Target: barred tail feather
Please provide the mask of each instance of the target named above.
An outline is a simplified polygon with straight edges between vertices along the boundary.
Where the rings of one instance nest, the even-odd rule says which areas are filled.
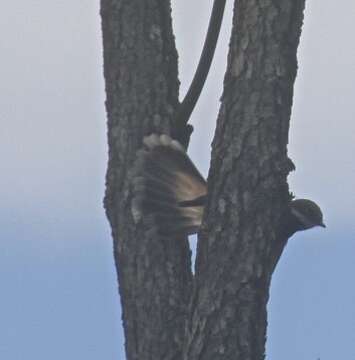
[[[165,135],[153,134],[144,138],[144,149],[138,151],[136,161],[133,167],[133,196],[131,209],[135,222],[145,221],[149,226],[157,228],[158,232],[165,235],[188,235],[196,232],[201,224],[204,204],[200,201],[195,204],[193,200],[199,198],[204,198],[207,192],[207,186],[206,182],[186,153],[183,147],[176,141]]]

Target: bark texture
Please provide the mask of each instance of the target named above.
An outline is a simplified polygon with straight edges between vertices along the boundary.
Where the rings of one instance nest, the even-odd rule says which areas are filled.
[[[296,53],[303,19],[304,0],[236,0],[230,50],[222,100],[213,147],[209,183],[208,203],[198,245],[196,272],[193,289],[189,249],[187,239],[161,239],[140,224],[134,225],[130,210],[130,171],[137,149],[141,147],[143,136],[153,132],[170,134],[184,144],[189,136],[189,128],[179,128],[174,119],[178,103],[177,57],[171,23],[170,0],[101,0],[101,8],[104,54],[104,72],[106,84],[108,125],[109,159],[106,181],[105,207],[112,231],[123,313],[127,360],[198,360],[259,360],[264,358],[267,318],[266,309],[272,272],[287,240],[281,236],[282,215],[290,202],[286,176],[294,166],[287,156],[288,133],[293,93],[293,85],[297,69]]]
[[[294,84],[297,68],[296,54],[303,20],[304,0],[240,0],[236,2],[227,71],[224,84],[224,92],[213,145],[211,167],[208,180],[209,197],[198,245],[195,286],[192,300],[184,359],[193,360],[259,360],[264,358],[267,320],[266,308],[272,272],[286,242],[279,234],[282,220],[280,214],[284,213],[290,199],[287,183],[287,176],[293,165],[287,156],[288,134]]]
[[[126,354],[128,360],[171,359],[181,359],[181,355],[184,330],[184,323],[192,278],[191,272],[190,255],[187,239],[162,239],[140,226],[134,226],[130,210],[130,171],[137,149],[142,146],[142,137],[153,132],[170,134],[176,132],[172,118],[178,103],[177,57],[172,29],[170,1],[150,0],[101,0],[101,10],[104,52],[104,74],[106,83],[108,127],[109,159],[106,180],[105,208],[111,226],[114,243],[114,253],[118,274],[124,324]]]

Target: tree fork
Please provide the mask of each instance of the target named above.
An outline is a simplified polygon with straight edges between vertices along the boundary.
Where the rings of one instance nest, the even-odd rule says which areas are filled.
[[[175,119],[178,102],[177,56],[171,28],[170,2],[154,0],[101,0],[101,9],[104,46],[104,71],[106,83],[108,124],[109,162],[106,179],[105,208],[112,230],[123,312],[127,359],[182,359],[202,359],[261,359],[264,355],[266,327],[266,307],[271,276],[287,239],[281,237],[282,216],[290,201],[286,179],[293,165],[287,156],[288,129],[292,103],[293,85],[297,68],[296,54],[303,17],[304,1],[293,0],[257,2],[244,0],[236,1],[232,38],[222,101],[212,152],[212,162],[209,177],[209,196],[198,248],[195,285],[188,315],[187,311],[191,290],[192,279],[189,248],[186,239],[162,239],[140,226],[134,226],[130,212],[130,169],[143,136],[152,132],[178,134],[178,140],[187,144],[189,136],[189,127],[181,132]],[[188,332],[184,333],[185,320],[188,319]]]

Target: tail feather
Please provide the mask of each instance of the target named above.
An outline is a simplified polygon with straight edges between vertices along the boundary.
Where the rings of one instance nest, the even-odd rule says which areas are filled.
[[[166,135],[159,135],[153,134],[144,138],[144,149],[137,151],[137,159],[133,167],[133,187],[132,212],[135,222],[145,221],[150,226],[155,226],[160,234],[172,235],[191,234],[197,232],[201,223],[204,203],[200,201],[194,204],[194,199],[204,199],[207,192],[207,184],[180,144]]]

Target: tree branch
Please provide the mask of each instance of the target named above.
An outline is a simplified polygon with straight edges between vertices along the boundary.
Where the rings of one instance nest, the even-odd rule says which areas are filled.
[[[200,234],[196,264],[196,277],[188,329],[188,336],[184,359],[224,360],[228,359],[259,360],[264,358],[267,318],[266,308],[272,272],[287,240],[281,237],[282,214],[286,212],[290,201],[287,182],[287,176],[292,167],[287,155],[288,134],[294,83],[297,67],[296,53],[303,19],[304,0],[265,1],[236,0],[228,66],[224,84],[224,92],[213,145],[211,166],[208,182],[209,189],[204,221]]]
[[[155,0],[101,0],[101,9],[104,55],[104,71],[106,86],[106,106],[108,122],[109,159],[106,180],[105,209],[111,226],[114,243],[114,252],[118,276],[122,307],[127,360],[154,359],[181,359],[187,305],[189,300],[192,277],[190,259],[190,252],[187,239],[163,239],[140,224],[136,226],[133,221],[130,209],[131,166],[136,157],[136,150],[142,146],[142,137],[152,132],[169,134],[174,131],[175,125],[172,118],[178,103],[177,57],[172,31],[170,2]]]
[[[178,133],[175,137],[181,141],[185,145],[188,140],[191,133],[192,129],[186,134],[180,135],[186,131],[186,126],[189,120],[197,102],[207,78],[214,55],[222,23],[226,0],[214,0],[213,6],[209,23],[208,29],[203,48],[197,68],[194,77],[188,90],[175,115],[176,122],[179,126]]]

